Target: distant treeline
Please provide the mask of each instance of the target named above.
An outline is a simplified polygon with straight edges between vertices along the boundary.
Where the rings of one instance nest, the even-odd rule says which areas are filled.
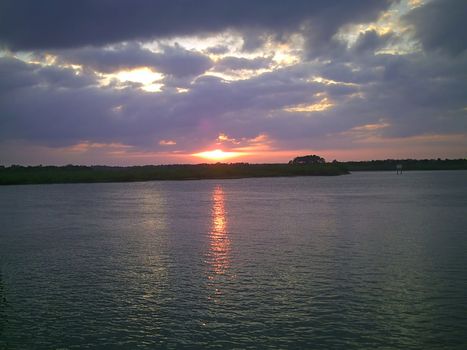
[[[325,176],[345,174],[349,172],[339,163],[314,164],[310,165],[268,164],[258,164],[238,163],[230,164],[218,163],[216,164],[182,165],[135,166],[127,167],[95,166],[76,166],[72,165],[62,166],[21,166],[15,165],[8,167],[0,167],[0,185],[27,184],[68,183],[116,182],[148,181],[155,180],[181,180],[204,179],[224,179],[254,177],[306,176]]]
[[[338,162],[350,171],[367,171],[396,170],[396,165],[401,164],[403,171],[408,170],[467,170],[467,159],[421,159],[423,160],[407,159],[400,160],[394,159],[389,159],[385,160],[359,161],[342,162]]]
[[[312,176],[329,176],[346,174],[350,171],[395,171],[398,164],[402,165],[403,171],[412,170],[467,170],[467,159],[425,159],[421,160],[409,159],[400,160],[394,159],[365,161],[333,162],[329,163],[319,162],[311,164],[302,164],[302,159],[309,160],[305,157],[298,157],[296,162],[292,161],[287,164],[259,164],[237,163],[227,164],[223,163],[190,165],[156,165],[121,167],[105,166],[78,166],[74,165],[60,166],[27,166],[13,165],[8,167],[0,166],[0,185],[30,184],[67,183],[121,182],[164,180],[226,179],[256,177]]]

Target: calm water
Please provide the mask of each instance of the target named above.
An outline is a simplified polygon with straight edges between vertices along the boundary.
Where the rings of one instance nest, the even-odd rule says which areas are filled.
[[[200,348],[436,349],[467,349],[467,171],[442,172],[366,173],[335,177],[309,177],[207,181],[13,186],[0,188],[0,348],[75,349]]]

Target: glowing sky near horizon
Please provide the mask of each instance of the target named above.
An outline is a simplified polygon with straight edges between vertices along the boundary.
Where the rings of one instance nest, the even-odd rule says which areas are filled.
[[[97,3],[87,0],[77,3],[74,12],[50,0],[24,6],[21,1],[5,0],[0,7],[0,164],[142,164],[215,162],[219,161],[286,162],[296,156],[315,153],[331,160],[350,160],[396,158],[466,158],[467,144],[467,27],[461,15],[467,10],[465,0],[372,0],[337,2],[333,7],[310,1],[296,0],[284,8],[279,0],[199,2],[190,12],[180,10],[179,1],[143,1],[137,6],[128,1],[120,0],[111,3]],[[73,23],[72,31],[65,23]]]

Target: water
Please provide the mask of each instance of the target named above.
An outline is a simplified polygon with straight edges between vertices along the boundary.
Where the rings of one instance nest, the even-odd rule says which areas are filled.
[[[37,349],[237,348],[400,349],[467,349],[467,171],[446,172],[356,173],[348,176],[99,184],[40,185],[0,187],[0,348]]]

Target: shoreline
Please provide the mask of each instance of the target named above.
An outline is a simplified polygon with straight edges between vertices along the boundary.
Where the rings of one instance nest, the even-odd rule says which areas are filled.
[[[277,163],[269,164],[230,163],[200,164],[147,165],[139,166],[103,166],[99,165],[89,166],[77,165],[55,166],[27,166],[13,165],[8,167],[0,166],[0,186],[13,185],[44,184],[89,183],[141,182],[150,181],[177,181],[200,180],[214,180],[269,177],[322,176],[336,176],[348,174],[352,172],[383,171],[396,171],[397,166],[402,166],[402,172],[420,171],[467,170],[467,159],[424,159],[420,160],[412,159],[387,159],[385,160],[334,162],[326,163],[322,162],[309,164]]]
[[[18,166],[0,169],[0,186],[15,185],[44,184],[89,183],[143,182],[150,181],[178,181],[201,180],[216,180],[250,178],[312,176],[336,176],[350,174],[347,169],[339,165],[329,163],[325,164],[300,165],[278,164],[248,164],[244,163],[232,164],[220,164],[178,165],[136,166],[130,167],[84,166],[68,166],[60,167],[50,166],[22,167]]]

